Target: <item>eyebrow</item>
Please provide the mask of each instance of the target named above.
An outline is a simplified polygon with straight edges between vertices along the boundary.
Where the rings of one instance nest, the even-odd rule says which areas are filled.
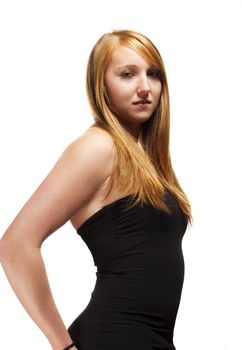
[[[119,70],[126,68],[138,68],[138,66],[136,65],[130,64],[126,64],[126,65],[118,67],[116,68]],[[152,65],[147,69],[154,68],[159,68],[157,66],[153,65]]]

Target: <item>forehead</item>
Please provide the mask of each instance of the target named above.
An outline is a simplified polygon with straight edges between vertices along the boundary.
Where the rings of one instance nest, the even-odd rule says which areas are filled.
[[[149,67],[150,66],[148,62],[137,52],[133,49],[124,45],[119,47],[113,52],[109,65],[110,65],[118,69],[118,68],[122,68],[128,65],[133,65]]]

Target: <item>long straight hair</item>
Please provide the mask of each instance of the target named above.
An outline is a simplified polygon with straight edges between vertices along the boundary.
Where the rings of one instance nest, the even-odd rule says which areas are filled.
[[[188,223],[192,222],[191,206],[186,195],[180,185],[173,170],[171,160],[169,147],[170,117],[169,95],[167,79],[164,64],[160,54],[158,50],[152,42],[144,35],[136,31],[128,30],[114,30],[101,36],[91,51],[88,61],[86,75],[86,89],[88,99],[95,122],[93,126],[101,128],[107,131],[113,138],[116,149],[116,162],[112,173],[110,179],[107,195],[108,196],[114,184],[119,188],[122,193],[133,193],[135,200],[131,206],[137,203],[150,203],[159,209],[171,213],[164,200],[164,193],[166,188],[170,190],[174,195]],[[150,64],[154,65],[159,69],[162,89],[158,105],[152,116],[145,122],[141,124],[141,130],[138,141],[133,136],[121,123],[118,117],[112,110],[109,101],[104,82],[105,71],[112,57],[113,52],[122,45],[132,48]]]

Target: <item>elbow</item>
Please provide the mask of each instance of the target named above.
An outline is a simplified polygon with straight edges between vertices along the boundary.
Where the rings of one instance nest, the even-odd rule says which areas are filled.
[[[21,240],[11,237],[12,238],[5,236],[7,237],[2,237],[0,240],[0,261],[2,265],[3,261],[5,263],[9,262],[18,261],[22,263],[22,259],[23,259],[30,254],[35,253],[40,253],[41,247],[30,243],[25,240],[19,241]]]
[[[30,240],[25,238],[20,235],[13,234],[13,232],[9,230],[10,231],[7,230],[0,240],[0,259],[1,265],[4,261],[4,263],[16,261],[20,261],[21,263],[21,258],[23,258],[27,255],[34,253],[39,253],[41,249],[41,244],[36,243],[36,241]]]
[[[23,244],[20,243],[9,239],[7,238],[2,238],[0,241],[0,260],[1,264],[8,262],[16,259],[16,256],[20,255],[22,253],[20,252],[24,250]]]
[[[0,262],[2,263],[5,258],[7,250],[7,248],[3,239],[4,238],[0,239]]]
[[[0,238],[0,263],[2,260],[2,241]]]
[[[1,238],[0,241],[0,261],[1,263],[6,260],[11,253],[11,251],[12,249],[10,244],[7,239]]]

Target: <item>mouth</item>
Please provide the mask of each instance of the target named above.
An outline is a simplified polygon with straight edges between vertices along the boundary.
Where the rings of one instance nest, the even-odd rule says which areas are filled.
[[[144,104],[142,105],[147,104],[151,104],[151,101],[146,99],[142,99],[144,100],[139,100],[133,103],[133,104],[137,105],[138,104]]]

